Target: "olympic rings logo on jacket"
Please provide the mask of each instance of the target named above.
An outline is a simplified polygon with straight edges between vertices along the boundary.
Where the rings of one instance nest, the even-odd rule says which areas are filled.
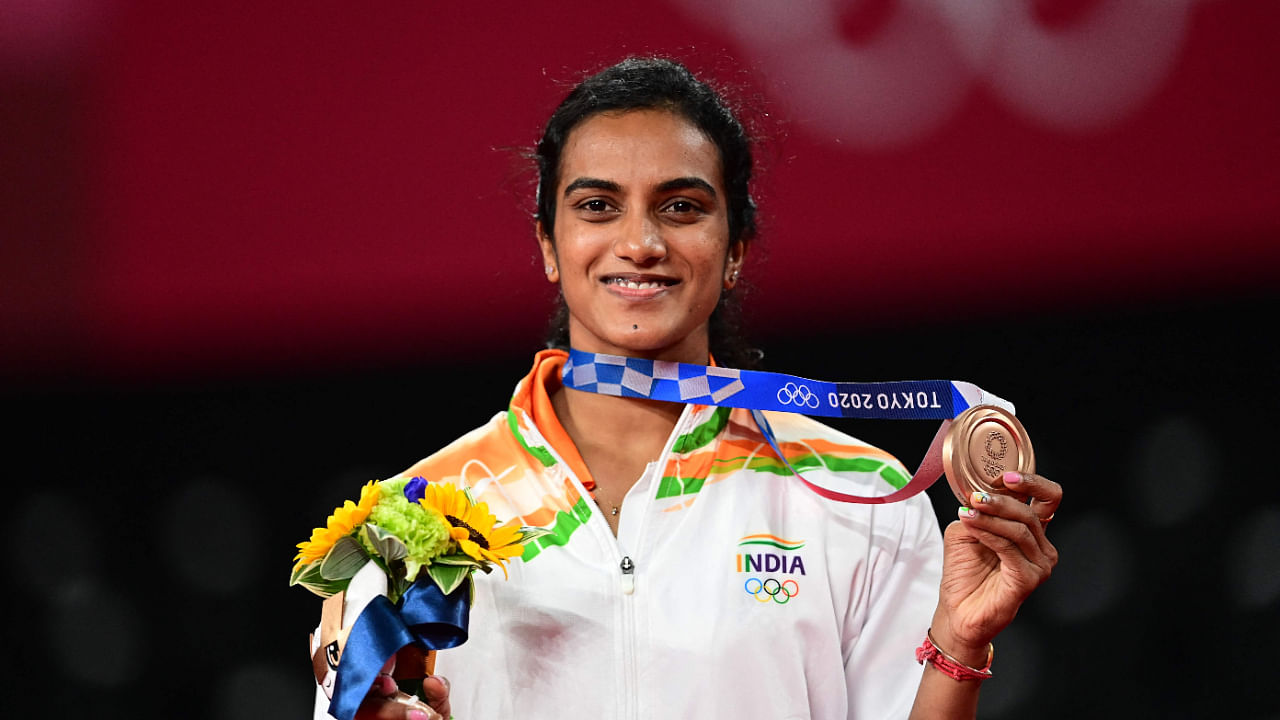
[[[747,594],[754,596],[758,602],[766,603],[771,600],[777,604],[786,604],[799,594],[798,582],[792,578],[785,581],[780,581],[775,578],[760,579],[752,576],[745,581],[744,588]]]

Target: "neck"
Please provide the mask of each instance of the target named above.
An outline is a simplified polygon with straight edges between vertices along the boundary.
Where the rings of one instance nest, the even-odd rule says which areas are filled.
[[[602,508],[621,506],[623,498],[644,472],[646,465],[659,457],[684,408],[681,404],[642,399],[617,397],[559,387],[553,391],[550,398],[558,419],[580,454],[596,485],[595,495]]]
[[[551,401],[562,426],[586,459],[587,448],[595,446],[615,448],[617,452],[644,455],[646,463],[657,457],[685,407],[676,403],[636,398],[626,398],[581,391],[561,387],[552,392]]]

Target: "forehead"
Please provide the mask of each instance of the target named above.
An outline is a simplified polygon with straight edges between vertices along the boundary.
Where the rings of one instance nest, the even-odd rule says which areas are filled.
[[[577,178],[588,177],[612,181],[624,186],[657,184],[678,177],[698,177],[705,180],[723,194],[721,163],[718,150],[714,143],[693,124],[681,116],[664,110],[636,110],[619,113],[599,113],[581,122],[570,132],[561,156],[559,185],[561,189]]]

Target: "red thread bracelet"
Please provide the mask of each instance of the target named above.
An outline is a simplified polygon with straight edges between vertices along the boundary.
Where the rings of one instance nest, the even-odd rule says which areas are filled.
[[[937,669],[957,681],[972,680],[984,680],[992,677],[991,667],[994,656],[994,647],[989,642],[988,649],[988,658],[985,666],[980,669],[971,667],[959,661],[942,650],[933,642],[931,631],[929,631],[921,646],[916,651],[916,658],[918,663],[922,664],[927,660]]]

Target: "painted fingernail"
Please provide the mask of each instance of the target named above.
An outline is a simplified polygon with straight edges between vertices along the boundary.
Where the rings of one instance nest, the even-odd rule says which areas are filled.
[[[1023,476],[1021,473],[1014,471],[1008,471],[1002,474],[1002,480],[1005,485],[1012,485],[1020,483],[1023,481]]]
[[[428,720],[428,717],[426,713],[420,710],[410,710],[407,714],[408,720]]]
[[[958,511],[959,517],[963,517],[972,518],[977,516],[977,512],[969,507],[961,506]]]
[[[992,499],[988,493],[983,491],[977,491],[972,493],[971,500],[974,504],[983,504],[990,503]]]

